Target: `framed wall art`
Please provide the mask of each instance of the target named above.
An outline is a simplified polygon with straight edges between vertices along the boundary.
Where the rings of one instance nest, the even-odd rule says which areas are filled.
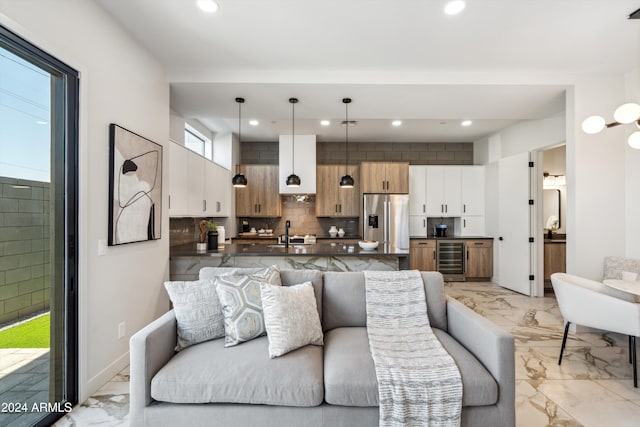
[[[109,246],[144,241],[160,239],[161,235],[162,209],[162,167],[163,147],[156,143],[134,133],[115,124],[110,124],[109,130],[110,140],[110,149],[109,162],[110,166],[109,189],[109,235],[108,242]]]

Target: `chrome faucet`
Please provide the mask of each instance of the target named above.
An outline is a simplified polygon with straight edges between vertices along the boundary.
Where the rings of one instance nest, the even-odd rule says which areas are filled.
[[[286,220],[285,225],[285,249],[288,249],[289,245],[289,229],[291,225],[290,220]]]

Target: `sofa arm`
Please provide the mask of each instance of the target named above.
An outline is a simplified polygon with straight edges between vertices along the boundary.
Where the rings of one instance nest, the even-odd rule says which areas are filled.
[[[153,400],[150,395],[151,381],[155,375],[175,354],[175,349],[177,342],[177,326],[174,312],[172,309],[133,335],[130,339],[130,409],[131,425],[144,425],[144,408],[150,404]]]
[[[476,357],[492,375],[498,384],[499,388],[499,395],[497,404],[503,421],[503,425],[515,425],[515,368],[514,339],[512,335],[497,326],[493,323],[456,300],[448,297],[447,304],[448,332],[453,337]]]

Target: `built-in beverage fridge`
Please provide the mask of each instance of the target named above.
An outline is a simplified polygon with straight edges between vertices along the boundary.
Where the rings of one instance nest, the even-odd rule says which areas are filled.
[[[443,274],[445,280],[455,281],[457,280],[464,281],[465,267],[465,245],[464,241],[446,240],[437,240],[437,271]]]

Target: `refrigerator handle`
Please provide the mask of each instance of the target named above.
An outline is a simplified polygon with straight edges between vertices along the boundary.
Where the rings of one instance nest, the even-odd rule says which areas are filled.
[[[391,222],[390,213],[390,207],[391,203],[390,200],[385,200],[384,204],[385,210],[386,211],[384,217],[385,215],[384,234],[385,232],[384,238],[385,242],[383,243],[391,244],[390,239],[391,232],[390,231]]]

